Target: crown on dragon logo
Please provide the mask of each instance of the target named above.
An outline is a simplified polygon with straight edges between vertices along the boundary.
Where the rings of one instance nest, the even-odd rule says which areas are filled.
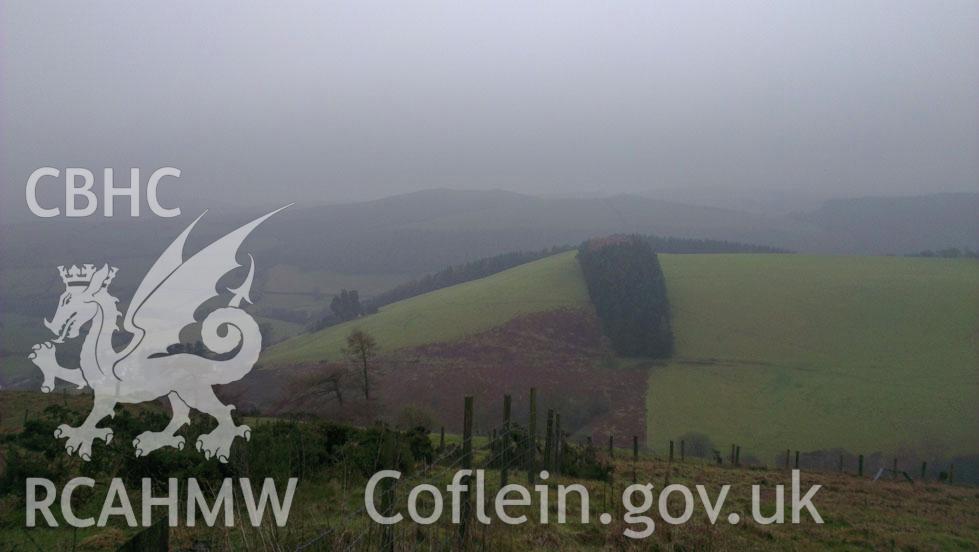
[[[93,264],[85,264],[81,267],[74,265],[70,267],[58,266],[59,275],[66,287],[73,286],[88,286],[97,270]],[[103,288],[108,286],[111,281],[114,277],[117,271],[117,267],[110,267],[108,275],[103,283]]]

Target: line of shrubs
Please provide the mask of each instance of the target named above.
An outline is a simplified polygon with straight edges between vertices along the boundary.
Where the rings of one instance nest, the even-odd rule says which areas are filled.
[[[281,420],[253,423],[250,442],[236,441],[228,464],[204,459],[193,444],[199,435],[211,431],[215,425],[213,418],[194,414],[191,423],[178,434],[186,436],[186,446],[181,450],[166,448],[137,459],[131,442],[140,432],[165,428],[169,416],[161,410],[147,409],[134,413],[125,409],[118,411],[112,421],[113,438],[108,445],[96,443],[90,463],[65,454],[64,441],[53,438],[55,428],[62,423],[78,426],[84,414],[58,405],[49,406],[38,418],[28,420],[20,433],[4,435],[0,440],[6,464],[0,475],[0,495],[23,496],[27,477],[44,477],[60,485],[75,476],[123,478],[127,485],[138,485],[143,477],[153,478],[164,492],[167,478],[195,478],[202,482],[220,483],[226,477],[246,477],[250,474],[259,474],[284,482],[290,477],[307,478],[329,473],[335,467],[367,477],[382,468],[378,452],[385,429],[382,425],[362,428],[322,421],[295,421]],[[395,454],[401,471],[410,474],[417,462],[431,461],[433,449],[427,433],[422,427],[399,433]]]

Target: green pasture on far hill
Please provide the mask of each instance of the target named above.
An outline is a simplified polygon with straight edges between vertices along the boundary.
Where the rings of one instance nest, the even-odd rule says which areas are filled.
[[[673,312],[677,354],[667,363],[651,363],[647,402],[647,436],[653,449],[688,432],[704,433],[721,448],[740,443],[744,453],[769,463],[787,448],[809,451],[841,447],[858,454],[875,452],[945,456],[979,452],[979,361],[976,342],[979,307],[979,263],[965,259],[724,254],[672,255],[660,255]],[[285,341],[267,350],[260,361],[266,365],[337,360],[350,330],[357,326],[373,334],[384,351],[457,339],[498,326],[521,314],[589,304],[586,289],[573,250],[488,277],[419,296],[384,307],[378,314]]]
[[[379,313],[288,340],[267,350],[260,361],[264,364],[280,364],[327,359],[338,360],[347,336],[353,328],[361,328],[374,336],[383,350],[387,351],[434,342],[450,341],[499,326],[519,315],[568,307],[588,305],[587,292],[575,256],[577,252],[571,251],[522,265],[488,277],[428,293],[383,307]]]
[[[979,363],[976,338],[979,307],[979,263],[973,260],[878,257],[835,257],[792,255],[661,255],[673,311],[677,355],[666,365],[651,369],[647,402],[647,436],[653,446],[692,431],[706,434],[721,448],[740,443],[744,452],[769,463],[786,449],[812,450],[841,447],[855,453],[884,453],[952,455],[979,452]]]

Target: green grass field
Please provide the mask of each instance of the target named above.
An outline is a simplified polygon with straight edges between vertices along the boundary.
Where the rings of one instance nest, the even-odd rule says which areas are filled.
[[[722,448],[736,442],[764,462],[788,448],[807,450],[842,447],[854,452],[912,452],[950,454],[979,452],[979,376],[976,341],[979,306],[979,262],[964,260],[873,257],[826,257],[791,255],[661,255],[674,314],[676,357],[666,366],[651,369],[647,401],[648,437],[652,443],[663,443],[688,431],[705,433]]]
[[[646,405],[649,446],[662,457],[668,441],[688,432],[706,433],[722,451],[735,442],[742,446],[742,459],[752,455],[769,464],[787,448],[805,450],[842,447],[854,453],[885,453],[947,456],[979,452],[979,263],[970,260],[782,255],[660,255],[675,316],[676,354],[668,363],[629,358],[618,363],[650,365]],[[861,479],[836,474],[806,473],[805,478],[825,485],[817,502],[828,523],[818,526],[709,525],[698,523],[656,533],[654,544],[664,547],[735,549],[974,548],[977,530],[975,489],[932,483]],[[477,280],[389,305],[376,315],[287,341],[266,351],[261,362],[270,364],[336,358],[350,329],[359,325],[373,334],[385,350],[455,339],[498,326],[523,313],[588,305],[587,293],[572,251]],[[699,459],[668,463],[644,454],[637,466],[640,481],[660,482],[668,469],[672,482],[703,483],[712,488],[731,483],[734,511],[747,512],[750,485],[784,483],[781,470],[732,469]],[[360,485],[312,479],[298,493],[294,517],[311,536],[361,503]],[[505,534],[510,543],[553,549],[625,547],[618,521],[607,529],[569,525],[531,526]],[[20,430],[26,413],[32,419],[48,405],[62,403],[86,411],[89,396],[6,392],[0,398],[0,436]],[[67,548],[75,537],[64,530],[42,529],[27,538],[20,527],[22,506],[12,494],[0,501],[0,538],[20,548]],[[131,530],[118,525],[105,530],[83,530],[77,535],[80,550],[97,550],[118,545]],[[228,535],[199,528],[178,530],[172,538],[183,547],[204,534],[225,540]],[[8,331],[33,332],[38,324],[27,318],[12,318]],[[618,472],[628,474],[634,469],[630,454],[617,454]],[[606,492],[604,486],[585,481],[596,497]],[[931,482],[943,467],[929,464]],[[269,420],[248,419],[257,426]],[[304,541],[291,533],[282,538]]]
[[[809,450],[841,447],[856,453],[889,452],[949,455],[979,452],[979,357],[976,344],[979,312],[979,263],[970,260],[784,255],[660,255],[675,316],[676,355],[670,362],[651,366],[647,402],[647,437],[653,446],[691,431],[707,434],[719,447],[738,442],[748,454],[767,462],[786,448]],[[350,329],[360,327],[374,335],[384,351],[457,339],[498,326],[518,315],[563,307],[588,305],[587,293],[572,251],[384,307],[379,314],[285,341],[267,350],[260,361],[268,365],[338,358]],[[4,372],[19,372],[32,367],[19,355],[5,359]],[[27,321],[8,317],[5,339],[27,327]],[[275,328],[280,336],[298,330],[281,323]]]
[[[742,254],[736,255],[660,255],[674,312],[676,355],[670,362],[651,366],[647,402],[648,440],[653,446],[688,432],[704,433],[720,446],[739,443],[748,454],[768,463],[784,449],[816,450],[841,447],[856,453],[886,453],[949,455],[979,452],[979,377],[976,341],[979,306],[979,264],[969,260],[904,258]],[[512,269],[484,279],[426,294],[385,307],[379,314],[286,341],[267,351],[262,362],[274,364],[338,358],[345,338],[353,327],[361,327],[375,336],[385,351],[455,339],[497,326],[522,313],[587,304],[587,293],[572,251]]]
[[[572,251],[523,265],[486,278],[422,295],[384,307],[378,314],[328,328],[319,332],[290,339],[266,351],[260,362],[267,364],[338,359],[346,337],[353,327],[359,327],[373,335],[384,350],[391,350],[433,342],[449,341],[498,326],[521,314],[587,304],[587,291]]]

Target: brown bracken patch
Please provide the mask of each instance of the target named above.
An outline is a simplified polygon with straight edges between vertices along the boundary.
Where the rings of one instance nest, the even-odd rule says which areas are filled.
[[[309,412],[331,419],[366,423],[377,417],[396,422],[405,410],[428,412],[436,430],[441,426],[454,433],[462,429],[464,395],[474,395],[476,432],[485,434],[502,423],[503,394],[512,394],[513,421],[526,425],[529,411],[529,389],[534,386],[538,394],[538,431],[543,434],[548,408],[560,413],[562,426],[568,432],[595,438],[597,443],[604,443],[613,433],[619,446],[630,446],[633,434],[644,440],[646,368],[618,365],[605,344],[596,316],[588,309],[560,309],[520,316],[499,327],[458,340],[393,351],[376,359],[371,404],[367,405],[357,390],[359,374],[351,366],[343,406],[331,397],[319,397],[314,400],[294,399],[289,392],[277,398],[262,397],[268,413]],[[282,380],[320,370],[314,365],[274,370],[280,389]],[[258,385],[267,393],[268,385]]]

